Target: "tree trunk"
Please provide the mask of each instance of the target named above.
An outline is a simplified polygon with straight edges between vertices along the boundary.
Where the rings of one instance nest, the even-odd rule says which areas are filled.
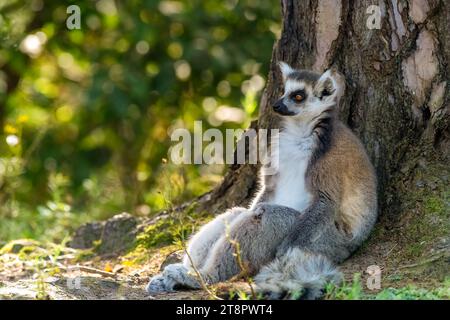
[[[277,65],[278,61],[284,61],[295,67],[321,72],[334,65],[346,78],[346,93],[340,104],[340,117],[363,142],[376,169],[379,186],[380,225],[385,229],[401,228],[405,235],[407,241],[425,241],[431,235],[432,240],[441,239],[448,255],[449,171],[449,136],[450,100],[449,93],[450,29],[450,2],[434,0],[368,0],[360,1],[330,0],[281,0],[283,28],[281,37],[274,47],[267,86],[261,100],[258,128],[276,128],[278,121],[270,106],[282,93],[282,79]],[[217,213],[230,206],[247,204],[257,190],[256,167],[247,164],[231,167],[222,184],[209,194],[205,206]],[[380,13],[380,28],[370,29],[372,20],[378,9]],[[418,251],[425,250],[431,241]],[[424,215],[431,210],[431,216]]]
[[[449,106],[448,83],[450,48],[450,4],[446,1],[379,1],[381,16],[381,29],[369,29],[366,24],[371,15],[365,13],[374,1],[338,1],[332,0],[282,1],[283,27],[282,37],[274,47],[268,84],[261,101],[258,127],[263,128],[277,128],[278,118],[269,108],[282,92],[282,80],[276,63],[283,60],[296,67],[322,72],[333,65],[345,75],[347,82],[346,94],[340,104],[340,117],[362,140],[376,168],[378,176],[381,211],[387,213],[396,201],[389,195],[397,194],[393,177],[400,173],[408,173],[401,169],[411,154],[422,154],[427,158],[441,156],[443,161],[448,160],[449,134]],[[211,201],[224,202],[216,208],[221,209],[237,204],[245,204],[251,199],[257,186],[255,173],[257,168],[248,165],[232,166],[224,181],[211,195]]]

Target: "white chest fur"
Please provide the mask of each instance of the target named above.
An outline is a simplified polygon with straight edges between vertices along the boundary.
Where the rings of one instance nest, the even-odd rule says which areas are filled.
[[[309,206],[312,197],[306,186],[306,173],[311,155],[313,146],[313,140],[307,128],[298,125],[298,123],[294,124],[287,123],[284,131],[280,133],[278,148],[273,149],[272,157],[278,157],[279,164],[278,177],[276,183],[274,195],[270,202],[273,203],[290,207],[302,212]]]

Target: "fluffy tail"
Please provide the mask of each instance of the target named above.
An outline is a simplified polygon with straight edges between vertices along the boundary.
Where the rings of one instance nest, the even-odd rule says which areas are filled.
[[[269,264],[261,269],[254,279],[259,291],[270,296],[268,297],[274,299],[279,299],[287,295],[292,298],[316,299],[323,295],[323,290],[327,282],[331,282],[337,284],[341,281],[342,275],[331,261],[326,257],[322,255],[308,252],[295,247],[287,250],[285,254],[277,258]]]

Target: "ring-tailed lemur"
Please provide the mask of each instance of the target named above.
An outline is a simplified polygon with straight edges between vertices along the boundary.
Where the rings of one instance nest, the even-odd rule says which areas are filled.
[[[344,78],[334,70],[329,70],[321,75],[306,70],[296,70],[284,63],[280,63],[285,88],[283,96],[273,105],[273,110],[282,117],[278,148],[270,148],[279,152],[272,152],[271,157],[278,157],[279,169],[275,175],[262,175],[262,188],[249,208],[233,208],[205,225],[190,241],[187,255],[182,263],[167,266],[160,275],[153,277],[147,287],[148,292],[170,291],[182,287],[199,288],[200,284],[191,264],[191,260],[198,271],[207,284],[226,280],[242,272],[235,258],[235,247],[229,239],[239,241],[241,258],[252,275],[259,291],[268,294],[272,298],[279,298],[286,294],[302,294],[306,299],[319,297],[326,282],[339,282],[342,276],[335,266],[344,260],[368,237],[377,217],[376,179],[372,165],[360,141],[337,117],[338,102],[344,91]]]

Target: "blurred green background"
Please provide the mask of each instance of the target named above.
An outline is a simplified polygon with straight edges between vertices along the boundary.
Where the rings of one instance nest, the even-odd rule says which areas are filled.
[[[171,142],[169,134],[175,128],[193,129],[194,120],[202,120],[204,130],[210,127],[224,128],[245,128],[257,114],[256,106],[265,83],[273,44],[280,32],[279,0],[191,0],[181,1],[95,0],[88,1],[0,0],[0,243],[15,238],[29,237],[44,240],[59,241],[83,222],[107,218],[123,210],[139,216],[150,216],[162,209],[203,193],[219,182],[225,170],[224,166],[189,165],[177,166],[165,162]],[[81,10],[81,30],[69,30],[66,26],[67,6],[77,4]]]

